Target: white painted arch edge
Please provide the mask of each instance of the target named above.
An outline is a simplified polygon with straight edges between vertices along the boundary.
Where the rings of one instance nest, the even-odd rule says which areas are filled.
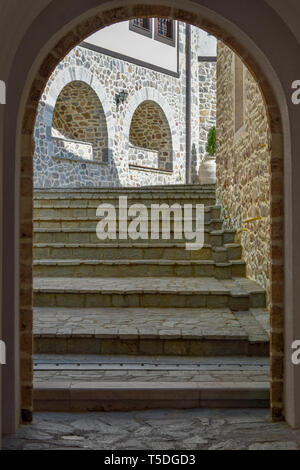
[[[108,136],[108,147],[111,148],[113,144],[115,128],[111,110],[110,103],[101,84],[97,78],[84,66],[73,65],[70,67],[66,67],[59,71],[54,80],[49,81],[47,85],[49,88],[46,98],[45,103],[50,110],[49,115],[47,120],[49,125],[52,124],[53,115],[56,103],[59,96],[63,89],[69,84],[75,81],[80,81],[86,83],[96,94],[101,104],[105,116]]]

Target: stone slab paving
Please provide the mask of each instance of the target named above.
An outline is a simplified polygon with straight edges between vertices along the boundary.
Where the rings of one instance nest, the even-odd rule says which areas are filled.
[[[58,307],[54,308],[46,307],[34,307],[34,337],[45,337],[89,335],[96,337],[125,338],[152,337],[167,338],[171,337],[184,338],[237,339],[243,340],[251,337],[251,341],[268,341],[269,337],[261,322],[258,322],[252,312],[233,312],[227,308],[212,309],[198,308],[189,309],[181,308],[166,309],[152,308],[72,308]],[[268,317],[268,311],[259,309],[259,318]]]
[[[3,449],[10,450],[22,449],[27,450],[85,449],[90,450],[229,450],[300,450],[300,430],[292,430],[284,423],[271,423],[269,410],[243,409],[192,409],[183,411],[175,410],[167,410],[128,412],[68,413],[34,413],[34,423],[30,426],[22,426],[16,435],[6,437],[3,442]]]

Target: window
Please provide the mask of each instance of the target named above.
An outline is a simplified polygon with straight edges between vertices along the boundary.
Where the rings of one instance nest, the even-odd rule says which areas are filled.
[[[134,19],[129,22],[129,28],[130,30],[148,37],[152,38],[152,19],[148,18],[136,18],[138,19]]]
[[[174,21],[166,19],[160,18],[159,18],[155,20],[155,33],[154,38],[157,40],[165,43],[175,47],[175,30]]]
[[[235,55],[234,64],[234,108],[235,134],[243,127],[244,123],[244,67],[242,62],[239,57]]]

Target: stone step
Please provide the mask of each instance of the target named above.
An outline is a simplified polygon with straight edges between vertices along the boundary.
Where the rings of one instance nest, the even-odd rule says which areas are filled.
[[[35,354],[92,354],[112,355],[125,354],[129,356],[145,355],[150,356],[164,355],[171,356],[200,356],[204,357],[245,355],[252,356],[268,356],[269,348],[269,334],[256,319],[255,309],[248,312],[234,312],[227,308],[217,308],[213,309],[201,308],[83,308],[50,307],[34,307],[34,340]],[[259,308],[260,317],[265,317],[268,323],[268,312]]]
[[[163,185],[136,187],[132,186],[128,187],[113,187],[91,188],[56,188],[50,189],[36,188],[34,193],[35,199],[48,199],[52,197],[54,199],[77,198],[81,199],[90,197],[102,197],[109,196],[118,197],[122,195],[141,197],[152,195],[156,196],[161,195],[163,196],[168,195],[171,197],[180,194],[184,196],[189,195],[210,193],[215,194],[216,187],[215,184],[191,185],[177,185]]]
[[[244,262],[240,260],[236,260],[225,263],[217,263],[212,260],[161,260],[157,259],[151,260],[90,260],[45,259],[41,260],[34,260],[33,265],[33,272],[35,277],[99,277],[160,277],[215,277],[218,279],[230,279],[233,277],[242,277],[246,275],[246,266]]]
[[[33,208],[33,220],[36,222],[40,221],[63,220],[74,221],[78,220],[79,221],[94,220],[98,221],[102,218],[96,215],[98,207],[96,205],[92,207],[72,207],[54,206]],[[206,224],[213,220],[222,221],[219,206],[210,206],[204,210],[204,220]],[[190,222],[190,221],[195,222],[197,216],[196,207],[192,207],[192,212],[191,217],[186,216],[185,219]],[[178,217],[171,212],[170,216],[170,220],[182,221]],[[132,220],[136,218],[136,215],[130,215],[130,211],[128,211],[127,220]],[[116,212],[116,219],[119,220],[118,213],[119,215],[119,206],[113,206]],[[151,221],[151,207],[148,211],[148,219],[144,218],[140,220],[147,220]],[[182,213],[184,216],[184,212],[182,209]],[[105,218],[109,220],[109,217]]]
[[[53,199],[50,195],[50,198],[39,198],[35,196],[34,199],[34,209],[38,210],[39,209],[96,209],[103,203],[103,199],[98,197],[78,199],[77,197],[73,198],[61,198]],[[219,217],[222,210],[222,206],[213,201],[212,204],[205,205],[204,210],[206,212],[211,212],[218,215]],[[146,197],[144,201],[139,201],[132,200],[133,204],[143,203],[149,210],[152,205],[159,205],[159,201],[154,197]],[[163,199],[162,204],[167,204],[171,206],[176,203],[179,204],[181,203],[180,199],[174,198],[170,198],[166,193],[165,199]],[[111,196],[111,198],[106,202],[113,205],[115,209],[119,209],[120,198]],[[196,195],[193,200],[192,209],[195,210],[196,204],[201,204],[201,199],[200,201]],[[182,206],[188,204],[185,197],[182,200]],[[127,201],[132,201],[128,197]],[[130,203],[127,204],[129,210]]]
[[[171,206],[176,203],[181,205],[182,207],[186,204],[190,204],[195,207],[198,204],[203,204],[207,208],[216,205],[216,199],[214,194],[210,193],[205,193],[188,195],[178,194],[178,196],[165,194],[157,195],[151,195],[149,194],[141,196],[135,196],[127,195],[127,201],[128,207],[134,204],[142,204],[149,208],[153,204],[167,204]],[[84,208],[96,208],[101,204],[105,203],[110,204],[117,208],[119,204],[119,195],[113,195],[99,196],[95,195],[94,197],[90,196],[81,198],[77,197],[57,198],[52,197],[48,198],[34,198],[34,209],[49,208]]]
[[[242,249],[240,244],[229,244],[222,247],[214,247],[210,245],[206,245],[200,250],[185,250],[185,243],[175,244],[165,242],[163,243],[136,242],[134,243],[116,243],[78,244],[61,244],[55,243],[46,244],[38,243],[34,244],[33,251],[35,260],[44,259],[65,259],[104,260],[108,259],[112,260],[131,259],[139,260],[152,259],[185,260],[193,259],[212,260],[222,263],[233,260],[240,260],[242,255]]]
[[[94,406],[95,392],[100,402],[96,405],[106,409],[135,409],[136,403],[132,398],[132,393],[140,392],[140,396],[135,395],[139,408],[176,408],[193,406],[234,407],[269,407],[269,362],[268,358],[239,356],[227,357],[219,357],[145,356],[56,355],[34,355],[34,410],[52,411],[69,410],[75,407],[84,412]],[[201,394],[201,401],[191,396],[196,388]],[[109,403],[103,393],[109,389],[113,392]],[[131,392],[131,398],[127,395]]]
[[[69,228],[92,229],[96,230],[96,228],[101,219],[100,217],[89,217],[85,218],[80,216],[76,217],[53,216],[53,217],[34,217],[34,229],[39,228],[60,228],[65,229]],[[210,231],[221,230],[223,227],[223,219],[211,219],[204,222],[204,227]],[[171,234],[174,230],[174,223],[181,223],[182,233],[184,230],[184,220],[170,219],[170,226]],[[151,219],[140,219],[142,223],[146,223],[149,228],[149,233],[151,233]],[[196,226],[196,219],[185,220],[194,227]],[[117,227],[117,233],[118,231],[120,222],[118,218],[116,221]],[[127,227],[133,218],[127,218]],[[106,218],[107,221],[114,222],[115,219]],[[162,227],[162,223],[160,220],[158,227]]]
[[[96,212],[97,208],[103,203],[113,205],[114,209],[119,211],[119,199],[113,197],[103,200],[98,198],[90,199],[74,199],[70,198],[66,199],[34,199],[34,215],[39,214],[39,211],[54,210],[69,210],[74,212],[78,210],[93,210]],[[221,206],[216,204],[214,199],[209,199],[210,203],[206,202],[207,198],[206,195],[203,202],[203,197],[200,198],[196,197],[187,199],[185,198],[174,198],[170,199],[166,195],[165,199],[150,198],[150,197],[141,200],[127,199],[128,210],[132,204],[143,204],[149,211],[152,205],[158,205],[167,204],[170,208],[174,204],[179,204],[183,210],[185,205],[192,205],[193,214],[196,209],[196,205],[203,204],[205,213],[212,213],[214,217],[220,217],[221,210]]]
[[[70,191],[77,192],[96,192],[94,191],[103,192],[108,191],[117,192],[121,192],[126,190],[133,191],[152,191],[168,189],[181,189],[185,190],[203,189],[210,188],[215,189],[215,184],[208,183],[200,184],[171,183],[167,185],[163,184],[138,186],[126,186],[116,187],[106,186],[91,188],[92,187],[70,188],[39,188],[35,191],[43,193],[60,192],[62,193]]]
[[[206,382],[195,383],[185,382],[127,382],[122,381],[116,382],[82,382],[69,380],[64,382],[48,382],[36,384],[34,388],[34,411],[66,412],[105,411],[126,411],[156,409],[178,409],[213,408],[270,408],[270,390],[269,383],[229,382],[218,383]]]
[[[170,277],[156,278],[157,277],[131,278],[49,278],[34,278],[34,305],[38,307],[48,306],[55,307],[78,307],[82,308],[97,307],[162,307],[166,308],[179,307],[191,308],[195,307],[216,308],[227,307],[235,311],[244,311],[255,307],[259,308],[265,306],[265,291],[255,283],[245,278],[239,278],[220,280],[210,277],[197,278],[181,277],[174,278]]]
[[[114,380],[120,382],[135,382],[139,381],[146,382],[158,381],[165,382],[211,382],[215,383],[224,382],[250,382],[254,383],[269,382],[270,378],[270,369],[269,358],[265,357],[241,356],[219,356],[215,357],[191,356],[137,356],[115,355],[43,354],[34,354],[34,385],[53,381],[58,382],[73,380],[71,382],[91,382],[95,381],[108,382]]]
[[[142,204],[148,208],[153,204],[161,205],[166,204],[171,207],[174,204],[179,204],[182,208],[186,205],[192,205],[194,209],[197,204],[201,204],[205,206],[205,209],[216,205],[216,198],[211,192],[206,194],[186,196],[180,195],[176,197],[171,197],[167,195],[153,196],[150,195],[142,197],[136,197],[128,196],[127,200],[128,208],[134,204]],[[117,210],[119,203],[119,196],[108,196],[99,198],[99,196],[92,198],[91,196],[82,199],[69,197],[64,199],[44,198],[41,199],[37,198],[34,199],[34,207],[36,210],[44,208],[47,209],[52,209],[56,208],[60,209],[77,208],[97,208],[101,204],[112,204]]]
[[[34,233],[34,243],[68,243],[72,244],[77,243],[82,244],[90,243],[94,244],[99,243],[95,228],[93,229],[67,228],[35,228]],[[235,241],[235,230],[219,230],[209,231],[209,229],[205,229],[204,236],[204,243],[219,247],[223,246],[225,244],[233,244]],[[150,239],[145,241],[150,242],[162,244],[161,236],[159,240],[154,240]],[[175,240],[173,238],[172,243],[178,243],[183,242],[183,239]],[[112,243],[112,240],[108,239],[101,242]],[[124,240],[124,243],[128,243],[130,240]],[[170,243],[170,240],[166,240],[167,243]],[[117,244],[120,241],[116,240]]]
[[[168,185],[163,188],[156,189],[134,188],[124,188],[120,190],[116,188],[108,188],[107,190],[103,190],[96,188],[92,188],[89,190],[73,190],[67,189],[64,191],[60,189],[48,190],[42,191],[35,189],[34,194],[34,199],[40,201],[45,200],[86,199],[84,200],[101,199],[117,199],[125,196],[133,200],[152,199],[168,199],[173,200],[177,198],[181,198],[186,199],[190,198],[194,199],[208,196],[207,197],[215,199],[216,192],[214,188],[210,187],[197,189],[182,189],[173,188]]]

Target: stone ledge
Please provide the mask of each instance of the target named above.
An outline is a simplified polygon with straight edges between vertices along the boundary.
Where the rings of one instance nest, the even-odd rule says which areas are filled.
[[[216,188],[216,184],[199,184],[201,185],[193,184],[189,185],[181,184],[170,184],[166,186],[160,185],[153,185],[140,187],[126,186],[113,188],[109,187],[96,187],[92,188],[88,187],[74,188],[35,188],[35,199],[44,197],[47,198],[47,193],[51,194],[56,193],[56,197],[60,192],[62,195],[69,193],[75,196],[79,193],[109,193],[111,194],[129,191],[133,193],[135,192],[140,194],[147,195],[147,193],[156,193],[161,191],[165,194],[170,192],[176,197],[177,193],[174,194],[174,190],[178,191],[182,191],[185,193],[205,192],[215,192]],[[42,197],[39,193],[43,194]]]
[[[174,338],[170,335],[169,339],[163,339],[146,332],[137,339],[133,339],[132,334],[129,335],[125,334],[120,338],[113,337],[114,333],[99,335],[92,336],[85,332],[80,334],[80,330],[76,336],[70,337],[65,333],[55,337],[39,336],[41,337],[34,336],[34,352],[38,354],[65,354],[118,355],[125,354],[130,357],[141,355],[146,355],[151,356],[156,355],[173,356],[190,357],[200,355],[203,357],[218,356],[223,357],[232,356],[267,357],[269,353],[269,342],[261,340],[256,342],[251,342],[247,339],[239,338],[232,335],[232,339],[218,338],[216,334],[214,339],[205,338],[199,339],[196,335],[188,337],[188,331],[186,338]]]
[[[67,156],[53,156],[50,158],[57,160],[63,161],[67,160],[67,161],[76,163],[85,164],[89,164],[100,165],[104,166],[109,167],[109,163],[95,160],[91,160],[80,158],[73,157]]]
[[[189,260],[155,259],[121,259],[111,260],[107,259],[103,260],[71,259],[36,259],[32,262],[34,266],[68,266],[91,265],[106,265],[110,266],[123,265],[142,265],[171,266],[205,266],[207,265],[224,268],[232,266],[244,266],[244,261],[240,260],[232,260],[228,262],[216,262],[213,260],[195,260],[191,259]]]
[[[229,382],[219,383],[205,382],[200,383],[160,382],[137,382],[133,383],[115,382],[88,382],[76,383],[70,382],[55,382],[36,385],[34,389],[34,411],[122,411],[167,408],[183,409],[204,407],[209,408],[248,408],[252,407],[269,408],[269,383],[263,383],[258,384],[246,382],[235,383]]]
[[[263,356],[268,356],[269,340],[267,332],[250,312],[239,312],[235,313],[225,308],[214,309],[196,308],[187,309],[181,308],[170,309],[166,308],[92,308],[88,309],[72,308],[52,308],[44,307],[34,309],[35,322],[34,327],[36,353],[54,353],[58,351],[62,354],[124,354],[155,355],[159,354],[180,355],[210,355],[214,354],[226,356],[231,354],[238,355],[245,354]],[[267,317],[268,313],[261,310],[259,315]]]
[[[129,168],[130,170],[134,170],[146,172],[160,173],[163,174],[171,175],[173,174],[173,170],[168,170],[156,168],[148,167],[140,165],[130,164],[129,163]]]

